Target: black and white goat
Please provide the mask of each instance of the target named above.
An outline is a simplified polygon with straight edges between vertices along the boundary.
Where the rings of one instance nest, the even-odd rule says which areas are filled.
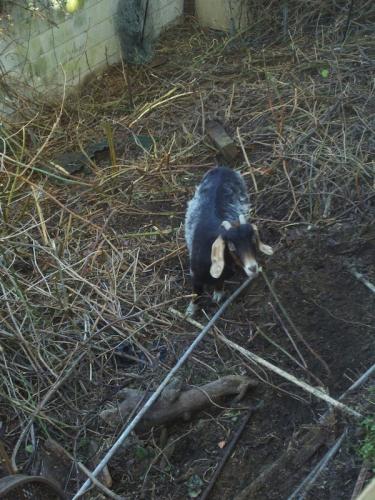
[[[240,174],[226,167],[216,167],[207,173],[196,190],[194,196],[188,204],[185,222],[185,236],[190,258],[190,269],[195,297],[191,302],[187,310],[187,314],[192,315],[196,312],[198,298],[202,295],[205,285],[214,285],[213,301],[219,302],[222,298],[224,281],[233,274],[236,266],[241,267],[249,277],[259,272],[259,267],[256,259],[258,250],[267,255],[272,255],[273,251],[271,247],[262,243],[256,226],[245,221],[249,210],[249,199],[245,183]]]

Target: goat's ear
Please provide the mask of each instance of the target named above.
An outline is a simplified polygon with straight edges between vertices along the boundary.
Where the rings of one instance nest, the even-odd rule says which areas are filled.
[[[254,224],[252,224],[255,236],[256,244],[259,251],[266,255],[273,255],[273,251],[272,247],[263,243],[260,239],[259,235],[259,231],[256,225]]]
[[[219,235],[212,245],[211,252],[211,260],[210,275],[214,278],[219,278],[224,270],[224,257],[225,243],[221,235]]]

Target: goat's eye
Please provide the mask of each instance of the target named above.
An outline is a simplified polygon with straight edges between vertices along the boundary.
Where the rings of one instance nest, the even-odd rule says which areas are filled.
[[[236,250],[235,246],[232,242],[228,242],[228,248],[230,252],[235,252]]]

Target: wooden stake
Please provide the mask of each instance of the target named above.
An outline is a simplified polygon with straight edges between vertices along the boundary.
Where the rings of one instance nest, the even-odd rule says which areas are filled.
[[[206,123],[206,130],[207,134],[215,146],[228,162],[233,162],[237,157],[239,153],[239,149],[234,141],[227,133],[222,125],[218,121],[211,120]]]

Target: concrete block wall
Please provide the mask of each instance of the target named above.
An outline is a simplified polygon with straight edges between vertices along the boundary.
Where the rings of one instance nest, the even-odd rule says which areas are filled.
[[[195,0],[196,15],[201,25],[204,26],[215,29],[234,33],[248,26],[250,21],[249,4],[249,0]]]
[[[0,33],[0,70],[3,74],[28,83],[34,88],[51,93],[60,91],[65,80],[68,87],[76,86],[88,74],[120,60],[119,43],[116,36],[113,16],[117,7],[117,0],[85,0],[84,7],[70,15],[63,10],[51,7],[33,12],[23,9],[18,6],[9,7],[5,4],[11,20]],[[148,19],[153,34],[158,35],[163,28],[179,19],[183,12],[183,0],[149,0]],[[41,16],[41,11],[45,16]]]
[[[148,21],[151,25],[151,29],[154,36],[158,36],[165,28],[177,22],[182,19],[184,7],[184,0],[149,0],[148,15]]]

